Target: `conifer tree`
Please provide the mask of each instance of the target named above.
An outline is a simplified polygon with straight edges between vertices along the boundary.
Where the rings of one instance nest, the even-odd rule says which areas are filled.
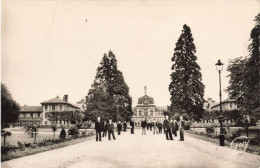
[[[200,66],[196,62],[197,58],[195,54],[196,50],[195,44],[193,43],[193,39],[190,28],[185,24],[183,27],[182,33],[177,41],[176,45],[172,59],[173,65],[172,64],[171,82],[169,86],[169,90],[171,95],[171,104],[170,109],[175,113],[186,113],[189,117],[197,120],[202,117],[202,109],[204,101],[203,97],[204,95],[204,86],[202,82],[202,76],[200,70]]]

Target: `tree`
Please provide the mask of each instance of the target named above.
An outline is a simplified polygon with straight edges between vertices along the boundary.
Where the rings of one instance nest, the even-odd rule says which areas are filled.
[[[53,139],[55,139],[55,132],[57,131],[57,127],[54,125],[52,125],[52,131],[54,132],[54,136]]]
[[[6,138],[7,136],[11,136],[11,132],[3,130],[1,130],[1,135],[4,139],[4,148],[6,144]]]
[[[1,84],[1,124],[2,128],[5,127],[6,127],[11,123],[15,123],[18,119],[20,107],[19,104],[14,101],[9,91],[6,86],[2,83]]]
[[[34,135],[34,145],[36,142],[36,137],[38,133],[38,131],[37,127],[33,125],[30,125],[26,127],[25,133],[29,134],[32,138]]]
[[[200,66],[196,62],[197,58],[195,54],[196,50],[195,44],[193,43],[193,39],[190,28],[185,24],[183,27],[182,33],[179,38],[177,42],[172,59],[173,65],[172,65],[171,82],[169,86],[169,90],[171,95],[170,99],[171,103],[170,109],[176,113],[187,113],[189,117],[198,120],[202,117],[204,98],[203,99],[204,93],[204,89],[205,87],[202,82],[202,76],[200,70]]]
[[[100,63],[100,65],[97,69],[97,73],[94,81],[86,97],[86,106],[87,104],[85,115],[85,120],[96,120],[96,117],[99,116],[103,119],[113,118],[113,120],[116,120],[118,115],[120,119],[121,118],[129,119],[132,115],[132,99],[129,93],[129,88],[125,82],[122,72],[117,69],[117,61],[115,55],[110,50],[107,56],[105,53]]]
[[[249,56],[245,57],[240,57],[230,61],[228,68],[229,73],[228,77],[230,77],[229,85],[227,89],[230,98],[237,99],[237,103],[240,107],[240,111],[244,117],[244,125],[248,126],[249,125],[254,125],[256,121],[260,119],[259,113],[260,101],[260,13],[255,17],[256,25],[252,30],[250,36],[250,43],[248,48]]]

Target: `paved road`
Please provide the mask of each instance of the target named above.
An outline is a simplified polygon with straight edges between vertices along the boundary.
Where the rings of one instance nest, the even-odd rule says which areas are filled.
[[[221,147],[214,144],[186,136],[184,142],[178,141],[177,137],[174,141],[166,141],[164,135],[153,135],[150,131],[144,136],[141,135],[141,130],[136,130],[136,134],[132,135],[127,132],[119,136],[116,136],[117,140],[108,141],[106,137],[102,142],[97,142],[93,139],[74,145],[54,150],[20,158],[1,163],[3,168],[74,168],[126,168],[156,167],[165,168],[213,168],[260,168],[260,156],[242,152],[235,152],[231,149],[226,147]]]

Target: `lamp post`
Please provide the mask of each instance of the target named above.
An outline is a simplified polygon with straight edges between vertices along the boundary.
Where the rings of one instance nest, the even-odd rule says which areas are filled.
[[[219,85],[220,89],[219,93],[220,99],[220,114],[219,118],[220,124],[220,133],[219,138],[220,146],[224,146],[224,140],[223,125],[222,126],[223,119],[222,104],[222,100],[221,85],[221,72],[223,69],[223,65],[224,65],[219,59],[218,62],[214,65],[216,65],[216,69],[218,70],[219,74]]]
[[[116,122],[118,122],[118,111],[119,105],[117,105],[117,118]]]

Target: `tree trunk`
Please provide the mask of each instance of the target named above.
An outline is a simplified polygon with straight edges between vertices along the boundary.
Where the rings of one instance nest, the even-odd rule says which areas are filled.
[[[248,138],[249,131],[248,126],[246,129],[247,136]]]
[[[36,131],[35,133],[34,144],[36,144]]]
[[[4,136],[4,146],[5,148],[6,140],[6,136]]]

